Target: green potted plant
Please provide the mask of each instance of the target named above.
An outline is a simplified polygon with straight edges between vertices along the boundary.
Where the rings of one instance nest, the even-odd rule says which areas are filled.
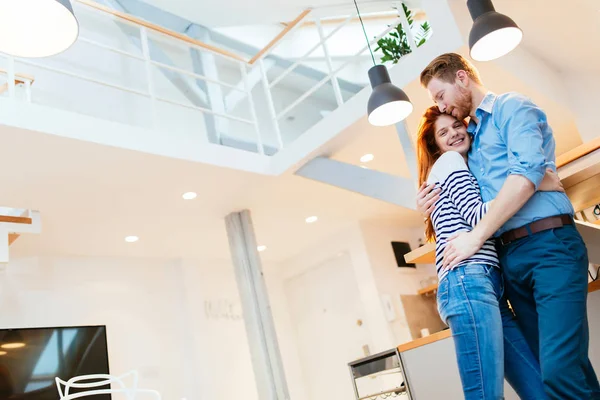
[[[380,61],[383,64],[387,62],[391,62],[395,64],[399,61],[402,56],[411,53],[411,49],[408,36],[403,27],[402,24],[398,24],[389,34],[378,40],[377,45],[379,46],[374,50],[377,51],[381,50],[383,54]],[[425,43],[431,31],[431,28],[427,20],[420,25],[420,31],[415,37],[416,46],[419,47]],[[409,25],[412,31],[414,22],[412,17],[412,13],[404,3],[402,3],[403,10],[406,16]]]

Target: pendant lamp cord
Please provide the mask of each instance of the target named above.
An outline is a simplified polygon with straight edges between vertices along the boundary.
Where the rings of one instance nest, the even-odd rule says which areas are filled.
[[[367,35],[363,21],[361,16],[360,13],[356,0],[354,0],[354,2],[357,12],[362,28],[365,38],[366,39],[369,51],[374,65],[376,65],[372,49],[371,48],[370,42]]]

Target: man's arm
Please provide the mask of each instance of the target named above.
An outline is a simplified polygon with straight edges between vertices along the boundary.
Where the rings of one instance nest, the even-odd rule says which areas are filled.
[[[425,219],[429,218],[435,207],[435,203],[439,200],[439,194],[441,191],[441,189],[433,184],[428,185],[425,181],[421,186],[418,191],[416,201],[416,209]]]
[[[509,175],[494,201],[494,205],[471,232],[458,235],[450,240],[445,250],[443,267],[450,268],[475,254],[491,236],[515,214],[519,211],[535,192],[543,179],[546,168],[546,161],[543,149],[543,142],[542,129],[546,122],[546,117],[543,111],[530,101],[522,97],[505,99],[496,112],[500,113],[498,120],[500,132],[507,146],[509,166]]]
[[[494,200],[493,205],[484,216],[472,231],[455,237],[450,239],[444,254],[444,267],[451,268],[461,261],[470,257],[474,254],[482,247],[484,242],[489,238],[505,223],[515,214],[520,210],[533,194],[535,190],[533,183],[523,176],[517,175],[510,175],[505,182],[497,197]]]

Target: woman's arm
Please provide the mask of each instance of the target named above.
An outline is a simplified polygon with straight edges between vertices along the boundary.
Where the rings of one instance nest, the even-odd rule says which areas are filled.
[[[448,191],[454,204],[468,224],[474,227],[488,211],[493,201],[483,203],[479,189],[474,178],[468,170],[459,170],[450,174],[444,184],[444,190]]]

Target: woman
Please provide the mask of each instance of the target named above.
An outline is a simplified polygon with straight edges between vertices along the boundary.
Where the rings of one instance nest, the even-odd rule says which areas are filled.
[[[465,123],[440,112],[436,105],[426,110],[419,127],[417,148],[419,163],[419,184],[434,184],[442,190],[426,227],[427,240],[436,241],[436,265],[439,282],[437,299],[440,316],[452,331],[465,399],[503,399],[504,376],[522,399],[546,399],[542,384],[539,364],[525,340],[503,295],[503,282],[493,240],[488,240],[478,252],[449,271],[442,268],[443,253],[448,239],[458,231],[470,231],[493,203],[483,203],[477,182],[467,168],[467,155],[471,142]],[[539,190],[558,190],[551,187],[551,179],[545,179]]]

